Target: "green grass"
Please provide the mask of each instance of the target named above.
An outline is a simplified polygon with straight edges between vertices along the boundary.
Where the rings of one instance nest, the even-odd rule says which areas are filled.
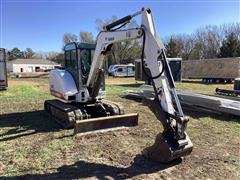
[[[21,84],[8,87],[7,91],[4,91],[0,93],[0,97],[2,98],[7,97],[14,97],[14,98],[18,97],[22,97],[27,98],[27,97],[31,98],[36,97],[40,97],[48,95],[50,93],[48,93],[41,91],[42,88],[47,86],[47,84],[43,81],[39,81],[39,83],[33,83],[30,81],[29,80],[29,84],[24,83],[22,86]]]
[[[177,89],[188,91],[194,93],[210,94],[211,95],[215,94],[215,89],[218,88],[229,89],[233,89],[233,84],[202,84],[200,80],[198,81],[190,81],[185,80],[185,81],[181,83],[177,82],[176,85]]]
[[[115,150],[114,155],[121,157],[120,152],[128,153],[132,156],[135,152],[137,148],[143,148],[144,144],[151,145],[155,140],[150,136],[160,130],[156,124],[148,124],[152,121],[140,122],[143,129],[136,129],[133,133],[132,137],[128,134],[118,137],[122,133],[112,136],[108,134],[103,136],[98,139],[98,136],[82,137],[74,137],[72,130],[61,130],[59,126],[49,118],[43,110],[43,104],[46,99],[54,98],[47,92],[48,84],[46,79],[38,79],[36,80],[29,80],[29,84],[24,83],[9,87],[7,91],[0,93],[0,176],[18,176],[28,174],[40,174],[56,172],[58,168],[73,164],[82,159],[87,160],[103,161],[111,163],[108,159],[111,148]],[[195,115],[190,114],[191,118],[187,131],[196,145],[204,145],[208,143],[213,144],[226,142],[228,145],[238,140],[240,136],[240,124],[236,119],[201,113]],[[106,88],[108,99],[123,102],[128,112],[139,112],[142,116],[139,118],[152,118],[153,114],[144,106],[132,101],[119,97],[129,90],[137,90],[141,84],[130,78],[126,79],[110,79],[111,83],[108,82]],[[185,82],[183,83],[177,83],[177,88],[188,91],[209,94],[214,94],[216,87],[231,88],[232,85],[206,85],[197,83]],[[113,141],[110,146],[107,141]],[[217,136],[212,136],[211,134],[217,134]]]
[[[131,84],[127,85],[125,84],[123,85],[107,85],[106,88],[107,95],[121,95],[125,93],[129,90],[133,90],[134,91],[139,90],[139,86],[140,88],[141,84]]]

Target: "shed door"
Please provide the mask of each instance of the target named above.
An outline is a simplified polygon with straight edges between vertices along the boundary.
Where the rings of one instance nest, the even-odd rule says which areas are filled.
[[[32,66],[28,66],[27,71],[29,72],[33,72],[33,67]]]

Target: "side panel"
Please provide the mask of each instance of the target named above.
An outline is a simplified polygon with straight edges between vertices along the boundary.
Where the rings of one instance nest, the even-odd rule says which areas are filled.
[[[7,81],[7,77],[6,62],[5,49],[0,48],[0,90],[2,90],[6,89],[8,84]]]
[[[77,94],[78,92],[75,82],[72,76],[68,71],[56,69],[51,71],[49,76],[50,90],[51,94],[56,97],[66,100],[69,100],[69,96],[73,96]]]
[[[238,78],[239,76],[239,68],[240,58],[222,58],[218,59],[200,60],[195,60],[183,61],[182,64],[182,77],[186,79],[189,78],[214,78],[231,79]]]

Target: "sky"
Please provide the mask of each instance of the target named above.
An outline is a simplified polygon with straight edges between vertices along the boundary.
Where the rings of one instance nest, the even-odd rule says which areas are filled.
[[[158,0],[115,0],[117,1],[109,0],[82,0],[31,0],[0,0],[0,47],[10,49],[17,47],[22,50],[31,47],[35,52],[61,51],[63,44],[62,40],[64,33],[72,33],[79,35],[79,31],[85,31],[92,32],[96,38],[97,32],[96,27],[96,19],[108,19],[115,15],[120,18],[133,13],[139,10],[143,7],[148,7],[152,9],[154,21],[158,34],[162,39],[173,34],[184,33],[192,33],[198,28],[208,25],[219,25],[225,23],[229,23],[240,22],[240,0]]]

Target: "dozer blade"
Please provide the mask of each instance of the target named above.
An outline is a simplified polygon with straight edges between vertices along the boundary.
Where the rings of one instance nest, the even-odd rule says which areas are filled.
[[[104,117],[94,118],[81,120],[77,120],[75,123],[74,128],[74,133],[83,133],[91,131],[92,132],[96,131],[109,129],[112,130],[115,128],[124,127],[130,127],[137,126],[138,124],[138,114],[136,113],[131,113],[133,114],[117,115],[110,116]]]
[[[177,141],[172,138],[173,137],[166,133],[162,133],[158,134],[155,140],[155,142],[152,146],[147,148],[148,157],[153,160],[156,161],[160,162],[165,163],[172,161],[179,158],[190,154],[193,148],[193,145],[187,134],[185,133],[186,136],[185,139]]]
[[[44,106],[45,106],[45,110],[50,116],[54,120],[58,123],[64,128],[67,129],[74,128],[74,133],[83,133],[91,131],[109,130],[113,130],[117,128],[138,126],[138,113],[128,114],[124,115],[124,111],[122,107],[118,104],[114,102],[108,101],[103,101],[97,104],[79,105],[70,104],[56,99],[52,100],[46,100]]]

